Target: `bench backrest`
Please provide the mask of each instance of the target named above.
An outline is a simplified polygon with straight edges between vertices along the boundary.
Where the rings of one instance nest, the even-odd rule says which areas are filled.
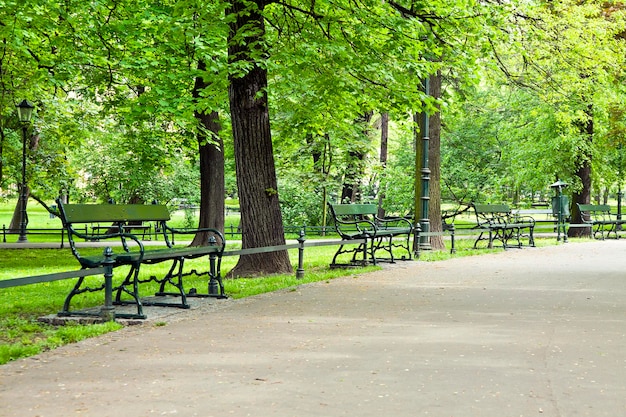
[[[79,223],[91,223],[106,222],[117,223],[128,222],[151,221],[168,221],[170,217],[169,211],[165,205],[152,205],[130,204],[126,205],[110,204],[101,205],[95,204],[59,204],[60,217],[65,225],[69,225]]]
[[[608,213],[611,209],[610,205],[603,205],[581,204],[577,204],[581,212],[604,212]]]
[[[509,206],[505,204],[473,204],[476,214],[507,214],[511,212],[511,210]]]
[[[349,216],[372,215],[376,215],[378,212],[378,206],[374,204],[331,204],[330,206],[332,210],[335,217]]]

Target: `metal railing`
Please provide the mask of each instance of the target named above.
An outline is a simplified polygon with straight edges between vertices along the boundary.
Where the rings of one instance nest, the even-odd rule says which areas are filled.
[[[106,247],[104,253],[106,259],[103,267],[79,270],[16,278],[5,280],[0,280],[0,289],[53,281],[97,275],[104,275],[104,305],[101,307],[99,315],[101,319],[107,321],[114,320],[116,316],[112,293],[113,291],[112,281],[113,275],[113,251],[110,247]],[[366,243],[365,239],[345,241],[340,240],[326,241],[313,241],[307,243],[304,234],[302,233],[295,244],[289,244],[274,246],[225,251],[222,256],[238,256],[252,254],[266,253],[294,249],[298,249],[298,265],[296,271],[296,279],[300,279],[304,278],[304,253],[305,247],[326,246],[348,244],[361,244]]]
[[[60,236],[60,247],[63,248],[65,239],[65,228],[26,228],[25,231],[27,236],[30,235],[39,235]],[[19,235],[21,230],[17,229],[11,229],[6,227],[6,225],[2,225],[2,242],[7,244],[7,236],[12,235]]]

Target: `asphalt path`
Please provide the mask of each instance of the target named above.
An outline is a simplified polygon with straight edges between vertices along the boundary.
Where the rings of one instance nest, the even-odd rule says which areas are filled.
[[[0,366],[0,416],[209,416],[305,417],[309,416],[436,417],[605,416],[626,416],[626,240],[609,240],[516,250],[437,262],[399,262],[374,273],[361,274],[240,300],[214,300],[136,326]]]

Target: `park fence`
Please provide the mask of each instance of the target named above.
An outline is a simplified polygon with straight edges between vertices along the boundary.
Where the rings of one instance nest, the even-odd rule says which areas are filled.
[[[104,304],[100,310],[100,318],[104,321],[110,321],[115,319],[115,308],[113,304],[113,266],[114,262],[112,261],[113,251],[111,247],[104,248],[105,261],[103,267],[62,272],[41,275],[16,278],[5,280],[0,280],[0,289],[23,286],[33,284],[49,282],[68,279],[99,275],[104,275]],[[307,242],[303,233],[301,233],[296,243],[265,247],[242,249],[229,251],[225,251],[222,256],[239,256],[253,254],[266,253],[287,250],[298,249],[298,264],[295,274],[296,279],[301,279],[305,277],[304,263],[305,247],[311,247],[350,244],[366,244],[366,239],[357,239],[348,241],[336,240],[324,240]]]

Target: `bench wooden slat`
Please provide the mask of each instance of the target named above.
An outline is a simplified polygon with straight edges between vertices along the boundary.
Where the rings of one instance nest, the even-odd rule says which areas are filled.
[[[373,204],[333,204],[332,207],[333,211],[336,216],[347,216],[376,215],[378,212],[378,207]]]
[[[170,220],[169,210],[163,205],[126,205],[110,204],[106,205],[86,204],[65,204],[63,208],[65,215],[65,220],[69,223],[128,222],[141,221],[166,221]]]
[[[474,208],[477,213],[483,214],[507,214],[511,212],[509,206],[505,204],[474,204]]]

